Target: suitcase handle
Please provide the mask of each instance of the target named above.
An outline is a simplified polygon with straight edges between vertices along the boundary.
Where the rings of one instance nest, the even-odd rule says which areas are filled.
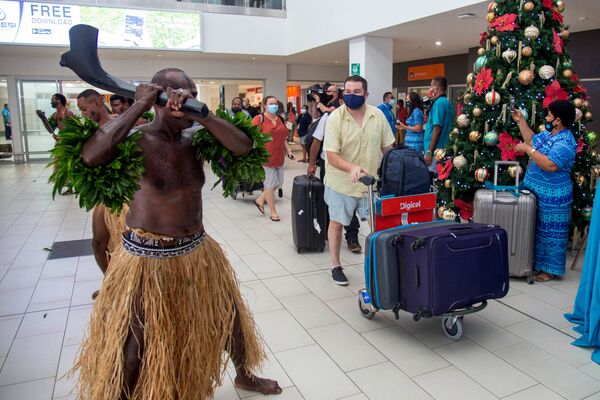
[[[376,182],[375,177],[369,175],[365,175],[361,177],[360,176],[359,181],[368,187],[368,194],[369,216],[372,234],[374,232],[376,228],[374,199],[373,186]]]
[[[494,181],[492,191],[493,189],[493,203],[498,203],[496,196],[497,191],[501,188],[506,190],[510,190],[512,192],[517,196],[519,195],[520,185],[519,186],[520,180],[520,170],[516,168],[515,186],[511,187],[504,187],[498,186],[498,174],[499,166],[503,165],[514,166],[520,166],[520,163],[517,161],[496,161],[494,164]],[[517,204],[515,202],[511,204]]]

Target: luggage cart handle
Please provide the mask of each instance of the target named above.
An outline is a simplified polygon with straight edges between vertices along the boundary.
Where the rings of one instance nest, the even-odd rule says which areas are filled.
[[[365,175],[361,177],[360,176],[359,181],[368,187],[368,196],[369,212],[369,216],[372,234],[376,230],[375,223],[375,210],[374,201],[375,203],[373,187],[377,181],[376,178],[370,175]]]

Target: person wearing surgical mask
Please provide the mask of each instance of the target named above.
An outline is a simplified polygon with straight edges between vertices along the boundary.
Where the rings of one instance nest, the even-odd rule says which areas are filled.
[[[296,159],[287,142],[288,132],[284,119],[278,113],[280,109],[279,101],[273,96],[268,96],[263,99],[263,104],[265,108],[265,112],[253,118],[252,123],[256,126],[260,127],[263,133],[271,136],[272,140],[266,143],[265,147],[270,154],[269,160],[263,166],[265,172],[264,189],[261,195],[255,200],[255,204],[261,214],[265,213],[264,206],[268,204],[271,221],[276,222],[281,221],[275,206],[275,190],[283,185],[283,168],[286,154],[289,159]]]
[[[439,76],[431,80],[431,85],[428,96],[433,102],[430,110],[427,115],[427,122],[425,126],[424,141],[425,161],[431,170],[436,171],[436,161],[432,156],[436,149],[441,148],[445,148],[449,141],[449,134],[452,128],[454,120],[454,114],[452,106],[446,95],[447,86],[448,86],[446,78]]]
[[[396,102],[395,98],[391,92],[386,92],[383,96],[383,103],[377,107],[382,111],[388,122],[390,126],[392,133],[396,136],[396,119],[394,113],[393,108]]]

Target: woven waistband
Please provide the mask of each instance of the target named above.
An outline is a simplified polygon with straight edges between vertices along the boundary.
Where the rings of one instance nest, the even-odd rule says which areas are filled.
[[[171,258],[184,255],[192,251],[201,244],[207,236],[205,232],[199,232],[192,235],[169,239],[169,245],[165,247],[164,239],[151,238],[143,237],[130,229],[122,234],[122,241],[124,249],[132,255],[149,258]]]

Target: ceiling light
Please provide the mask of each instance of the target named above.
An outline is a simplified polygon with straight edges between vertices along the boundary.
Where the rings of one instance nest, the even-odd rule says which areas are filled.
[[[336,60],[336,61],[333,62],[336,64],[338,64],[340,62]]]
[[[476,14],[468,12],[468,13],[459,14],[457,17],[459,19],[472,19],[476,17]]]
[[[210,84],[215,84],[215,82],[213,81],[211,81]]]
[[[437,46],[441,46],[442,44],[442,42],[440,41],[436,41],[435,44]]]
[[[255,60],[256,60],[256,57],[253,57],[250,59]]]
[[[158,54],[157,57],[162,57],[162,54]]]
[[[583,17],[579,17],[579,20],[582,22],[587,20],[589,18],[586,16],[581,16]]]

